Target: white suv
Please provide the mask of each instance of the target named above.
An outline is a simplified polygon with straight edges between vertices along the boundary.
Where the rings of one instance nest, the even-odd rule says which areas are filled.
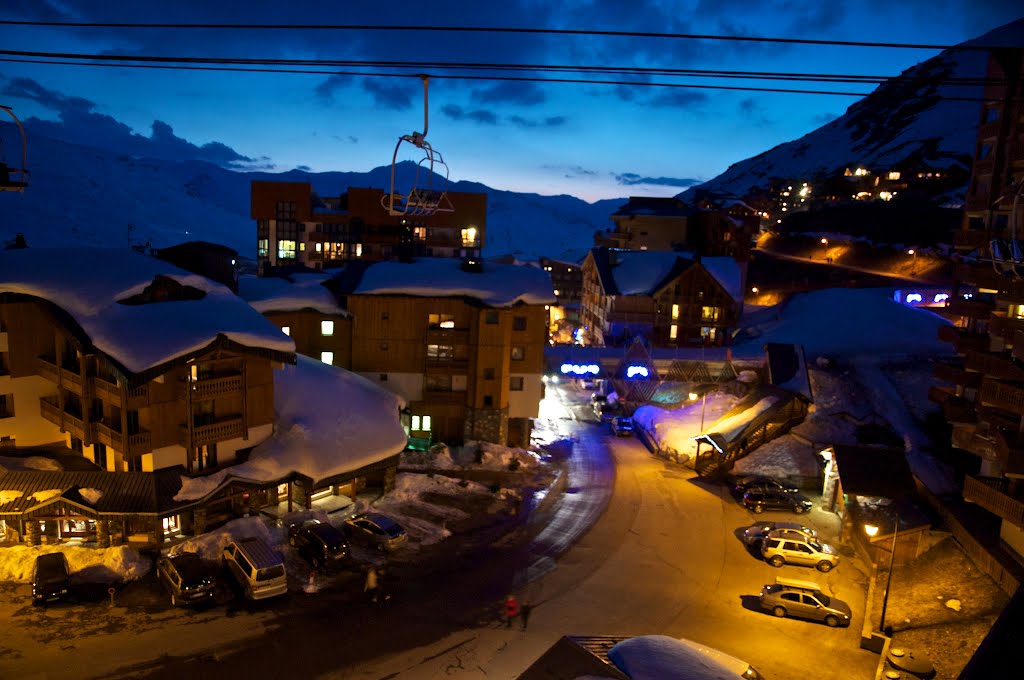
[[[812,566],[823,572],[827,572],[837,565],[840,557],[831,546],[806,539],[802,540],[796,538],[796,533],[788,530],[777,530],[770,533],[764,540],[762,546],[762,555],[772,566],[780,567],[787,563],[806,566]]]

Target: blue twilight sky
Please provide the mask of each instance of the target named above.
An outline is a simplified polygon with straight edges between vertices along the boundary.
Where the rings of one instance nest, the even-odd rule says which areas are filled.
[[[448,163],[452,180],[472,180],[512,191],[571,194],[587,200],[632,195],[672,195],[722,172],[731,164],[803,135],[844,112],[855,97],[581,84],[548,84],[442,79],[443,69],[431,68],[429,140]],[[113,150],[171,158],[199,157],[234,167],[361,171],[390,163],[398,136],[423,129],[422,86],[413,69],[385,68],[411,77],[229,73],[46,65],[0,61],[0,99],[39,133],[105,145]],[[174,23],[364,24],[406,26],[488,26],[712,34],[949,45],[975,37],[1019,17],[1022,12],[1003,0],[831,0],[827,2],[732,0],[551,0],[338,2],[239,0],[156,2],[142,0],[2,0],[1,20]],[[328,31],[252,31],[35,27],[0,25],[0,50],[204,57],[365,60],[628,66],[891,76],[933,55],[934,51],[553,35]],[[728,84],[808,88],[807,84],[734,80]],[[874,85],[826,84],[819,89],[870,92]],[[675,82],[714,84],[726,81],[691,78]]]

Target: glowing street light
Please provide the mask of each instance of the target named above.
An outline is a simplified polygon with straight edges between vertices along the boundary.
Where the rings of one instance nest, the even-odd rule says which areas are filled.
[[[885,621],[892,574],[897,543],[899,520],[898,513],[894,518],[893,538],[890,556],[889,567],[883,598],[879,627],[879,632],[885,635]],[[866,524],[863,527],[866,534],[872,538],[879,534],[880,529],[878,525]]]
[[[757,288],[756,286],[751,288],[751,292],[755,294],[757,294],[759,291],[758,286]]]
[[[688,396],[689,400],[692,401],[696,401],[699,395],[695,392],[690,392]]]

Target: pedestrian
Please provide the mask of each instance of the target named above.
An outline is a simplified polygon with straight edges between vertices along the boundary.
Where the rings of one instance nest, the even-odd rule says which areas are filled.
[[[378,573],[374,565],[370,565],[366,573],[366,576],[364,584],[364,592],[367,593],[371,601],[375,603],[378,601],[379,591]]]
[[[509,594],[504,601],[504,614],[506,622],[506,628],[510,628],[514,619],[519,615],[520,609],[519,604],[515,597],[511,594]]]
[[[381,605],[391,599],[388,586],[387,571],[382,567],[377,570],[377,600]]]
[[[527,601],[523,600],[520,605],[520,611],[519,613],[521,626],[521,630],[525,631],[527,629],[528,621],[532,609],[532,605]]]

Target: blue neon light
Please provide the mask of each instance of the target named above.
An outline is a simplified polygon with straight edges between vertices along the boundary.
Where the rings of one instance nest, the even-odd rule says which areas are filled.
[[[561,365],[560,369],[562,374],[567,374],[571,373],[577,375],[585,375],[590,374],[597,375],[600,371],[600,367],[595,364],[587,364],[583,365],[577,364],[566,363]]]
[[[647,368],[643,366],[631,366],[627,368],[626,374],[627,378],[641,377],[646,378],[649,376],[649,372]]]
[[[918,293],[907,294],[906,301],[908,303],[913,303],[915,302],[920,303],[922,300],[922,295]]]
[[[934,302],[937,303],[943,302],[949,299],[949,294],[941,293],[934,296]]]

